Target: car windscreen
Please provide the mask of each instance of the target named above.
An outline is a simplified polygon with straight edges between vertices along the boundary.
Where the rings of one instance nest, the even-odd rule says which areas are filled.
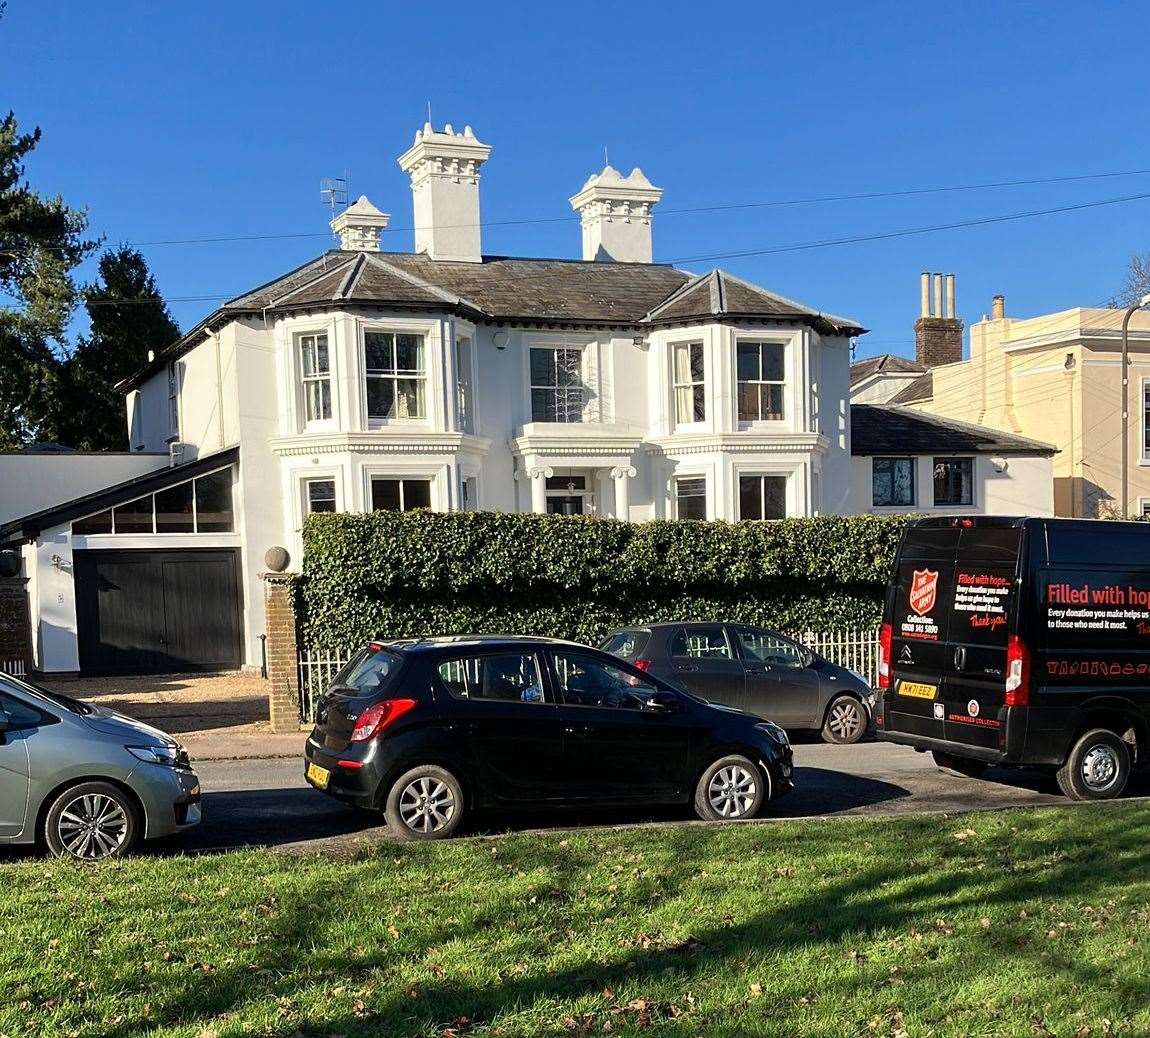
[[[0,676],[0,686],[4,686],[13,691],[45,701],[55,706],[80,715],[88,715],[94,712],[94,708],[80,701],[5,674]]]
[[[385,691],[403,665],[403,656],[373,642],[366,647],[349,662],[336,678],[331,687],[333,691],[359,696],[375,695]]]
[[[640,657],[650,640],[650,632],[641,630],[628,630],[616,632],[600,645],[601,650],[630,661]]]

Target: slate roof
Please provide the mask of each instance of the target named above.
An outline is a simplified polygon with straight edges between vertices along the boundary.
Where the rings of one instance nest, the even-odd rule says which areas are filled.
[[[850,383],[852,387],[867,378],[879,373],[892,374],[924,373],[927,369],[919,363],[891,354],[883,354],[855,361],[850,367]]]
[[[929,370],[897,392],[888,403],[898,405],[931,399],[933,395],[933,373]]]
[[[967,453],[1052,456],[1058,449],[1049,444],[991,428],[932,415],[907,408],[887,405],[851,404],[851,454],[858,456],[929,453]]]
[[[423,254],[362,252],[332,249],[277,279],[230,300],[153,360],[148,366],[120,384],[127,390],[194,346],[207,331],[240,316],[330,308],[333,304],[452,312],[476,321],[534,325],[629,327],[657,326],[718,317],[760,317],[800,321],[826,334],[855,335],[865,331],[856,321],[821,312],[717,270],[697,277],[668,265],[486,256],[481,262],[436,261]]]

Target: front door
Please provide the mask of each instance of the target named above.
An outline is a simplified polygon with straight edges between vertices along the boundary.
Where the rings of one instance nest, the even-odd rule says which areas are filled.
[[[562,760],[564,745],[564,719],[543,677],[540,660],[534,651],[469,652],[441,659],[436,668],[440,695],[448,696],[442,707],[448,726],[462,731],[484,794],[494,800],[516,803],[550,800],[562,795],[562,782],[557,763]]]
[[[747,627],[735,627],[734,631],[747,679],[747,711],[771,720],[786,728],[814,728],[822,725],[819,713],[820,685],[817,673],[808,666],[811,657],[801,646],[773,632]]]
[[[638,675],[591,654],[574,651],[555,651],[551,656],[552,676],[562,696],[566,738],[563,770],[571,795],[586,800],[672,802],[683,796],[690,782],[689,770],[692,721],[688,712],[650,709],[649,700],[658,690]]]
[[[0,692],[0,708],[4,713],[7,724],[6,730],[0,733],[0,837],[14,837],[22,834],[25,824],[28,800],[30,767],[26,739],[41,721],[40,715],[14,698]]]
[[[738,660],[728,637],[722,625],[706,626],[693,625],[672,631],[667,642],[668,667],[661,668],[659,675],[708,701],[742,709],[746,707],[746,681],[742,662]]]

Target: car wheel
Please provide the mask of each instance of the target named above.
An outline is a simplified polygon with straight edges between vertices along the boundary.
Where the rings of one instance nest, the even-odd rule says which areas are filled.
[[[988,767],[986,762],[956,756],[940,751],[931,751],[936,766],[942,770],[962,777],[979,778],[984,774]]]
[[[1104,729],[1094,729],[1081,736],[1071,750],[1064,765],[1056,773],[1059,787],[1066,796],[1074,800],[1104,800],[1118,798],[1126,787],[1131,771],[1130,747],[1114,732]]]
[[[852,744],[858,742],[866,733],[868,717],[865,707],[856,699],[848,695],[844,695],[833,700],[828,709],[821,735],[825,742],[835,744]]]
[[[141,827],[137,809],[130,796],[118,787],[106,782],[87,782],[69,788],[57,796],[50,808],[45,819],[44,837],[51,854],[60,857],[71,857],[83,862],[122,857],[130,852],[138,841]]]
[[[458,829],[463,816],[464,804],[462,788],[454,775],[442,768],[435,766],[419,766],[401,775],[390,788],[385,805],[385,817],[394,834],[401,839],[437,839],[449,837]]]
[[[768,798],[769,780],[751,760],[741,755],[732,755],[717,760],[704,771],[697,784],[694,802],[695,811],[701,819],[716,821],[755,818]]]

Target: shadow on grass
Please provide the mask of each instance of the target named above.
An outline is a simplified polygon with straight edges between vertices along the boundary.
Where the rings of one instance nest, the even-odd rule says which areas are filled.
[[[985,847],[951,840],[947,829],[922,818],[865,829],[865,839],[886,843],[885,851],[863,868],[814,877],[813,885],[766,872],[758,881],[768,907],[737,923],[702,910],[680,890],[740,846],[729,827],[678,828],[661,833],[658,844],[638,846],[663,875],[660,910],[678,905],[692,922],[689,941],[666,946],[620,943],[591,961],[546,973],[536,971],[485,979],[479,966],[448,978],[435,964],[443,946],[504,940],[526,964],[539,955],[540,935],[520,894],[502,893],[501,877],[543,872],[550,902],[567,906],[569,932],[586,933],[606,911],[585,903],[587,871],[601,869],[606,848],[595,836],[564,848],[558,842],[511,838],[493,858],[488,844],[474,844],[465,878],[491,886],[481,904],[443,894],[443,911],[424,924],[418,940],[389,940],[381,934],[384,918],[364,917],[364,956],[327,951],[343,933],[352,900],[362,904],[361,884],[386,864],[377,858],[350,864],[344,887],[326,889],[319,883],[279,910],[273,940],[259,944],[254,964],[231,966],[178,988],[149,992],[151,1015],[126,1017],[101,1033],[122,1038],[161,1026],[206,1025],[220,1015],[299,996],[301,985],[328,976],[355,987],[375,977],[380,984],[356,1011],[288,1021],[268,1034],[315,1033],[411,1035],[434,1033],[459,1017],[484,1025],[506,1010],[536,1006],[558,1018],[577,1000],[602,1001],[604,989],[659,989],[672,983],[682,992],[722,971],[739,984],[747,964],[820,942],[825,944],[936,929],[937,920],[965,910],[1002,911],[1002,919],[1017,919],[1020,910],[1071,898],[1079,907],[1098,894],[1108,898],[1125,883],[1145,882],[1150,815],[1092,807],[1089,827],[1075,811]],[[1145,984],[1020,938],[1011,945],[1000,931],[964,933],[964,976],[1015,970],[1020,978],[1060,975],[1087,992],[1104,987],[1109,1004],[1134,1012],[1145,1003]],[[835,854],[856,827],[829,826],[818,828],[760,827],[747,849],[810,863]],[[820,983],[819,1000],[872,994],[862,967],[845,963]],[[718,1007],[713,1021],[694,1011],[685,1020],[692,1034],[740,1033],[734,1007]],[[916,959],[914,983],[954,985],[956,963]],[[387,849],[387,874],[433,862],[430,848]],[[391,979],[404,966],[425,967],[415,996]],[[917,875],[905,852],[941,858]],[[628,907],[638,925],[648,924],[633,898]],[[781,1020],[789,1006],[761,1010]],[[880,994],[867,1005],[884,1005]]]

